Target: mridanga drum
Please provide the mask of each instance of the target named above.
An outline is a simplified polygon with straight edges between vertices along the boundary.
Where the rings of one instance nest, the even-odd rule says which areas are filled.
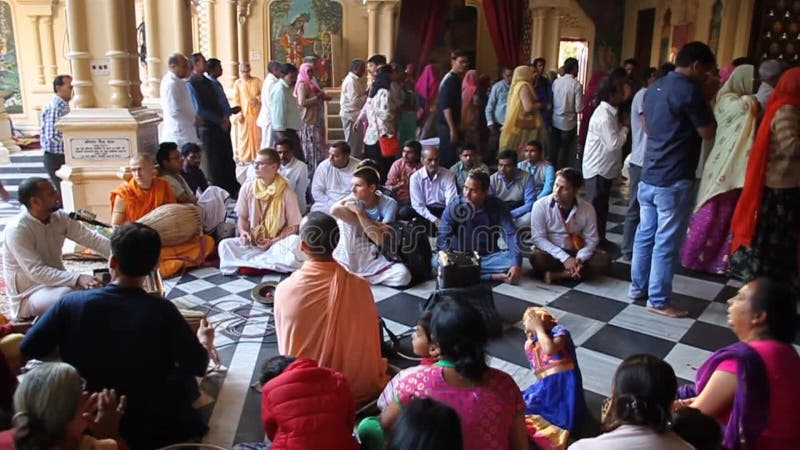
[[[202,234],[202,222],[201,211],[198,206],[191,204],[167,204],[157,207],[152,211],[140,218],[137,222],[150,226],[158,232],[162,242],[162,246],[168,246],[182,244]]]

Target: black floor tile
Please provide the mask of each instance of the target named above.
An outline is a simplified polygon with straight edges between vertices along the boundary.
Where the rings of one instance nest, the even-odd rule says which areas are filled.
[[[586,413],[583,419],[575,428],[570,435],[570,441],[573,442],[580,439],[594,437],[601,433],[600,423],[602,406],[607,397],[588,391],[584,391],[584,395],[586,402]]]
[[[218,273],[202,279],[217,286],[218,285],[230,282],[235,280],[240,277],[234,275],[230,276],[223,275],[220,273]]]
[[[606,230],[607,233],[623,234],[624,230],[624,226],[621,224],[616,224],[612,227],[608,226],[608,225],[612,225],[609,223],[607,226]]]
[[[698,321],[693,324],[679,342],[713,352],[723,347],[738,341],[735,335],[729,328]]]
[[[213,302],[214,301],[230,295],[230,292],[216,286],[194,293],[195,296],[209,302]]]
[[[613,278],[627,281],[631,281],[631,273],[630,275],[631,268],[630,264],[626,264],[621,262],[614,261],[616,262],[612,262],[608,275]]]
[[[607,221],[610,222],[620,223],[624,222],[626,216],[622,215],[613,213],[608,213],[607,217]]]
[[[676,343],[611,325],[606,325],[585,342],[582,346],[583,347],[623,359],[633,354],[648,353],[663,359],[670,351]]]
[[[570,290],[548,305],[558,309],[588,317],[604,322],[608,322],[626,307],[626,303],[621,302],[579,291]]]
[[[512,327],[504,331],[502,335],[491,339],[487,345],[486,350],[490,355],[523,367],[529,367],[529,363],[524,352],[524,345],[526,338],[524,333],[520,328]]]
[[[195,276],[190,274],[184,274],[178,282],[177,285],[188,283],[192,281],[194,281],[198,279],[199,278]]]
[[[384,318],[410,326],[415,326],[421,313],[421,308],[426,300],[410,294],[401,292],[377,303],[379,315]]]
[[[514,324],[522,320],[523,312],[529,307],[534,305],[521,299],[494,292],[493,295],[495,306],[504,323]]]
[[[176,299],[184,296],[188,294],[187,293],[179,289],[175,288],[173,288],[169,293],[166,298],[170,300]]]
[[[669,304],[674,307],[688,311],[689,315],[688,317],[692,319],[696,319],[700,317],[705,310],[709,305],[709,301],[675,293],[673,292],[670,297]],[[642,306],[647,306],[647,299],[639,299],[633,303]]]
[[[727,303],[727,301],[733,297],[738,294],[739,289],[731,286],[725,285],[719,293],[714,300],[716,302]]]

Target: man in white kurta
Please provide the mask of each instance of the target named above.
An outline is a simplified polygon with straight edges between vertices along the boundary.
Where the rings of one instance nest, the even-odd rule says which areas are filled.
[[[310,211],[329,213],[334,203],[343,199],[351,193],[351,185],[352,175],[356,170],[359,160],[350,155],[350,147],[346,142],[340,141],[331,146],[329,152],[329,158],[318,165],[314,174],[311,189],[311,194],[314,201]]]
[[[262,135],[261,148],[269,148],[274,145],[271,126],[272,122],[268,105],[264,105],[260,110],[256,123],[262,130]],[[269,98],[272,87],[279,81],[281,74],[281,64],[276,61],[269,61],[267,68],[267,75],[262,83],[261,96],[262,102],[267,103]]]
[[[298,205],[296,195],[286,179],[278,173],[280,158],[274,149],[261,149],[252,164],[255,170],[255,178],[242,185],[235,209],[238,216],[237,226],[239,237],[224,239],[219,243],[220,270],[223,275],[233,275],[242,268],[249,270],[268,270],[287,273],[298,269],[305,258],[300,249],[300,242],[296,232],[302,219]]]
[[[360,158],[363,154],[363,137],[364,139],[363,127],[356,126],[357,119],[366,102],[367,98],[365,73],[366,69],[365,62],[360,59],[355,59],[351,62],[350,71],[342,82],[340,100],[340,116],[346,141],[351,148],[353,155]]]
[[[189,142],[195,143],[199,142],[196,127],[196,120],[197,114],[189,93],[185,79],[190,75],[191,71],[188,61],[184,55],[176,54],[169,58],[169,70],[164,76],[160,84],[160,99],[163,121],[160,128],[159,142],[174,142],[180,147]]]
[[[227,212],[225,202],[230,196],[228,192],[217,186],[208,186],[198,197],[191,189],[186,181],[180,174],[183,164],[183,157],[174,142],[162,142],[159,146],[156,157],[160,176],[169,182],[178,203],[185,203],[197,205],[201,211],[204,232],[210,234],[225,220]]]
[[[301,215],[304,215],[307,211],[307,204],[306,195],[310,182],[308,168],[307,164],[295,157],[292,151],[291,142],[287,140],[283,140],[276,143],[276,150],[278,153],[281,161],[279,169],[279,173],[289,181],[292,188],[296,194]]]
[[[2,251],[3,263],[3,274],[6,284],[6,293],[11,304],[11,316],[13,320],[24,320],[39,316],[66,294],[76,289],[88,289],[101,286],[100,281],[93,276],[66,270],[61,259],[63,243],[67,238],[106,257],[110,256],[110,244],[107,238],[76,221],[68,218],[67,212],[61,211],[58,192],[49,180],[42,178],[28,178],[19,185],[19,200],[25,207],[5,228],[5,244]]]

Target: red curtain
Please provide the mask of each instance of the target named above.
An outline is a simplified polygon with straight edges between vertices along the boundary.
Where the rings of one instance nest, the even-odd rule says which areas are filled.
[[[525,63],[522,48],[523,26],[523,18],[526,11],[527,0],[483,0],[484,11],[490,35],[500,64],[512,68]]]
[[[399,25],[395,47],[396,59],[407,64],[414,64],[414,69],[417,75],[427,63],[432,49],[436,40],[441,38],[446,23],[451,14],[452,6],[457,0],[402,0],[401,7]]]

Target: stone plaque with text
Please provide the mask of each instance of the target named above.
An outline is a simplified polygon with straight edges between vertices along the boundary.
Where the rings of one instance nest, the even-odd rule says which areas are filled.
[[[70,143],[71,155],[73,159],[107,159],[112,160],[129,158],[131,150],[131,143],[129,138],[71,138]]]

